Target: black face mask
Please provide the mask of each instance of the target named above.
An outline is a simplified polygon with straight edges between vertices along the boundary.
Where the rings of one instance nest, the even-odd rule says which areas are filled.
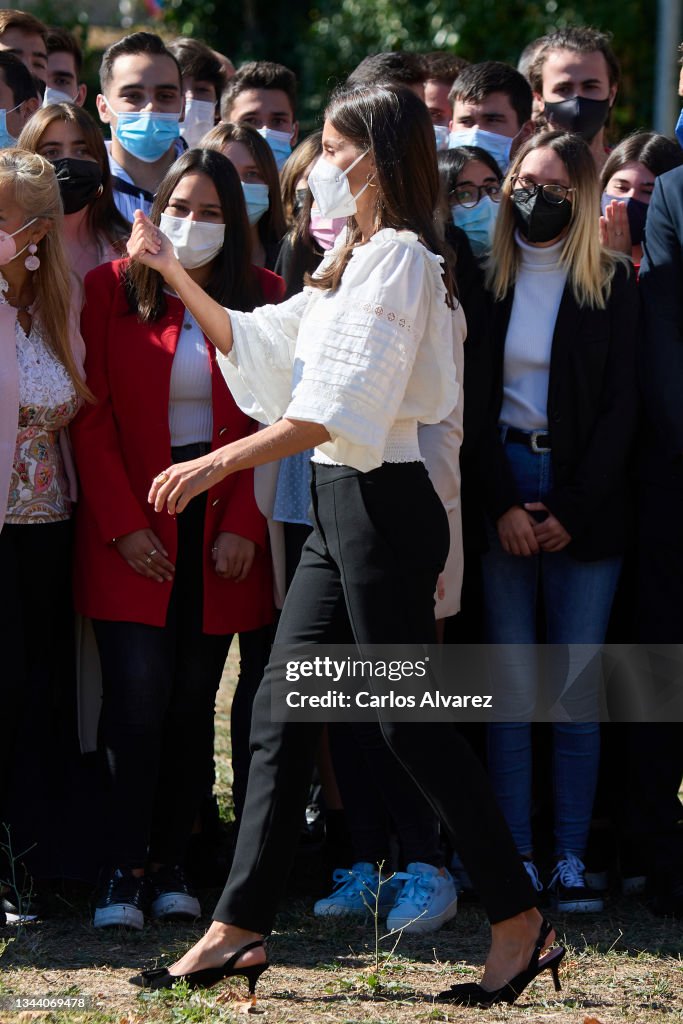
[[[308,196],[309,192],[308,187],[295,190],[295,198],[293,211],[296,215],[300,212]]]
[[[102,172],[99,164],[94,161],[65,157],[50,161],[54,166],[60,190],[65,214],[72,214],[80,211],[99,194],[102,184]]]
[[[577,96],[569,99],[557,102],[544,101],[544,112],[552,127],[578,134],[587,142],[591,142],[600,130],[606,123],[610,108],[609,100],[595,100]]]
[[[569,223],[572,216],[572,204],[565,198],[558,204],[549,203],[540,190],[533,194],[525,189],[514,189],[511,194],[514,216],[518,229],[530,243],[540,243],[549,242],[558,237]]]
[[[649,205],[632,197],[623,197],[611,195],[607,193],[603,193],[601,200],[601,208],[604,216],[606,207],[613,200],[617,200],[626,204],[626,210],[632,246],[640,245],[644,238],[646,218],[648,213]]]

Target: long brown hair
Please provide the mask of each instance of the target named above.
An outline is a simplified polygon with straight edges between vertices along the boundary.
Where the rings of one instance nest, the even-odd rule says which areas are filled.
[[[301,209],[296,210],[296,187],[298,182],[305,174],[308,169],[322,153],[322,131],[318,130],[299,143],[284,163],[280,177],[283,208],[287,226],[291,229],[296,229],[299,235]],[[308,234],[312,197],[309,192],[307,196],[307,215],[305,225],[306,234]]]
[[[587,143],[577,135],[558,131],[535,134],[518,152],[503,183],[499,212],[497,217],[492,250],[486,273],[488,286],[497,300],[501,300],[516,281],[520,260],[520,251],[515,239],[515,222],[512,202],[513,180],[528,153],[539,148],[548,148],[554,151],[564,164],[573,190],[571,219],[559,262],[567,268],[569,282],[578,305],[601,309],[605,309],[617,263],[630,263],[626,258],[605,249],[600,244],[596,220],[600,205],[599,181],[595,163]]]
[[[440,184],[433,127],[424,103],[407,87],[379,85],[343,90],[333,95],[324,116],[341,135],[355,144],[359,151],[369,151],[376,167],[376,188],[375,231],[387,228],[413,231],[430,251],[444,256],[444,280],[450,304],[455,300],[455,286],[452,271],[453,255],[440,237],[435,218],[440,196]],[[355,245],[360,241],[361,233],[354,219],[350,217],[346,243],[323,274],[307,279],[307,284],[324,289],[334,289],[338,287]]]
[[[97,239],[104,236],[110,244],[122,243],[130,234],[131,227],[119,211],[114,200],[109,161],[100,129],[89,113],[81,107],[71,103],[61,102],[40,109],[28,120],[17,143],[22,148],[34,153],[38,151],[45,131],[56,121],[75,125],[81,133],[89,154],[99,165],[102,175],[102,190],[100,195],[89,204],[87,218],[88,233]]]
[[[37,245],[37,254],[40,264],[33,277],[36,296],[35,308],[45,340],[55,355],[67,370],[77,392],[82,398],[93,399],[79,372],[73,356],[70,339],[73,328],[73,283],[61,237],[63,215],[61,197],[55,171],[50,162],[38,155],[19,148],[0,149],[0,186],[8,184],[13,187],[15,201],[22,210],[27,221],[36,218],[49,220],[51,227]]]
[[[257,226],[258,236],[264,247],[279,243],[286,231],[286,227],[282,204],[279,176],[276,163],[269,145],[253,126],[240,123],[219,123],[206,134],[201,141],[202,149],[212,149],[221,152],[227,144],[233,142],[243,144],[249,151],[269,191],[269,206],[259,220]]]
[[[251,264],[251,240],[240,180],[232,163],[216,150],[192,149],[180,156],[169,169],[158,188],[149,217],[155,225],[159,226],[161,214],[166,210],[174,190],[182,178],[191,173],[204,173],[213,183],[217,191],[225,225],[225,239],[222,249],[213,262],[209,279],[204,289],[214,300],[225,306],[242,311],[250,311],[263,302],[263,296],[255,270]],[[157,271],[136,261],[130,261],[125,272],[125,285],[130,309],[144,322],[155,321],[165,314],[167,306],[162,275]]]

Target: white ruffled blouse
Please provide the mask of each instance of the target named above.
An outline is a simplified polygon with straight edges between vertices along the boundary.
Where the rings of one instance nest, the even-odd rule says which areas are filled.
[[[449,309],[442,277],[442,258],[428,250],[412,232],[385,229],[354,250],[338,288],[332,292],[309,287],[283,304],[259,307],[250,314],[230,310],[234,344],[228,357],[218,354],[219,365],[238,405],[250,416],[265,424],[285,418],[323,424],[332,439],[316,448],[315,459],[347,465],[366,473],[387,461],[410,461],[421,458],[417,440],[417,423],[439,423],[456,407],[460,388],[453,355],[464,340],[466,329],[463,308]],[[331,250],[321,265],[322,272],[336,251]]]

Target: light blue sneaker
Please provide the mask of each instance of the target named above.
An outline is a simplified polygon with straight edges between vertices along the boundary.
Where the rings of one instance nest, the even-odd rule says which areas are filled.
[[[319,916],[364,915],[375,911],[378,887],[380,879],[376,866],[369,862],[357,862],[349,869],[335,869],[333,876],[335,888],[329,897],[318,900],[314,906],[314,915]],[[393,906],[397,896],[398,886],[395,881],[396,875],[386,876],[379,890],[379,912],[382,916]]]
[[[412,933],[428,933],[436,930],[457,913],[457,891],[453,878],[446,869],[442,871],[430,864],[418,862],[408,864],[406,872],[397,872],[393,879],[403,881],[403,886],[394,905],[387,918],[387,928],[391,931],[401,930]]]

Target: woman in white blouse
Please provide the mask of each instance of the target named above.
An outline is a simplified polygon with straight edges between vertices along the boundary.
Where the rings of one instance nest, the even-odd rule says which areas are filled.
[[[70,621],[70,520],[76,485],[65,432],[87,392],[83,375],[83,345],[72,310],[72,285],[61,237],[62,209],[57,179],[51,164],[41,157],[15,148],[0,152],[0,498],[3,510],[0,538],[0,647],[3,663],[0,678],[0,700],[3,711],[3,735],[0,744],[0,824],[8,826],[13,851],[27,850],[39,837],[34,827],[41,816],[34,799],[47,788],[47,778],[41,773],[49,740],[59,729],[55,716],[67,695]],[[20,906],[18,894],[8,889],[1,896],[0,917],[36,916],[37,904]],[[0,831],[0,850],[10,845],[4,827]],[[10,878],[0,857],[0,879]],[[49,764],[52,779],[59,775],[57,763]],[[10,800],[14,810],[11,822],[7,813]]]
[[[304,292],[278,307],[264,307],[247,316],[213,304],[188,280],[157,230],[138,212],[130,241],[131,256],[158,268],[201,323],[220,351],[219,362],[239,403],[271,426],[204,459],[166,469],[155,478],[149,500],[174,515],[194,496],[233,471],[314,447],[312,504],[315,526],[287,596],[275,644],[353,640],[358,644],[435,640],[434,590],[448,552],[448,518],[425,469],[417,441],[418,422],[437,423],[449,417],[459,398],[454,355],[463,342],[465,326],[433,226],[439,186],[433,130],[424,106],[409,90],[372,86],[339,93],[327,107],[322,154],[308,181],[322,216],[350,216],[348,240],[330,252]],[[206,986],[232,974],[245,975],[252,989],[266,965],[263,938],[270,930],[294,850],[321,723],[271,722],[270,690],[282,668],[273,657],[256,698],[251,739],[253,752],[247,798],[231,874],[207,935],[172,968],[142,973],[133,982],[150,987],[170,986],[181,975],[193,986]],[[456,1002],[493,1002],[517,998],[508,983],[552,964],[539,956],[555,935],[536,909],[534,894],[477,760],[450,724],[406,724],[381,722],[385,739],[441,816],[487,908],[493,927],[493,945],[481,986],[445,993]],[[463,775],[469,780],[465,791],[452,783]],[[555,969],[560,952],[550,954]]]

